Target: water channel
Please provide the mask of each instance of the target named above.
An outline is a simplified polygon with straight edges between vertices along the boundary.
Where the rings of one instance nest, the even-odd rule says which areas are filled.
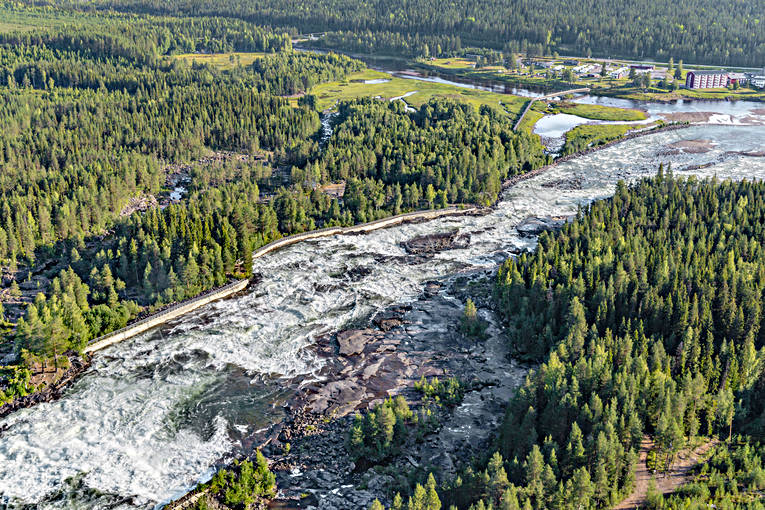
[[[92,367],[57,401],[22,410],[0,420],[0,506],[28,504],[44,508],[149,508],[180,494],[208,475],[215,464],[239,452],[244,437],[284,418],[283,402],[300,386],[317,379],[322,364],[309,348],[317,337],[352,323],[362,323],[378,310],[417,299],[426,281],[478,268],[492,269],[513,251],[533,248],[534,239],[520,237],[514,227],[532,215],[571,215],[583,204],[610,196],[619,180],[631,181],[655,173],[658,162],[671,163],[676,173],[739,179],[765,178],[765,158],[755,155],[765,150],[765,127],[741,126],[731,121],[726,125],[698,125],[687,129],[648,135],[563,163],[506,191],[490,215],[449,218],[381,230],[364,236],[340,236],[300,243],[257,260],[254,269],[262,278],[245,295],[211,304],[160,328],[107,349],[97,356]],[[454,229],[472,236],[468,247],[445,251],[422,265],[401,264],[394,255],[405,255],[399,243],[418,235]],[[716,102],[715,110],[734,119],[761,115],[755,108]],[[663,104],[650,113],[660,115]]]

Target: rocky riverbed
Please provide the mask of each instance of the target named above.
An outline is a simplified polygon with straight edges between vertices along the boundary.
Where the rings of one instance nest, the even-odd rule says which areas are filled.
[[[285,403],[314,382],[333,382],[318,344],[340,349],[334,331],[371,329],[376,335],[402,333],[399,351],[413,352],[424,336],[415,329],[434,326],[429,368],[447,370],[452,357],[463,356],[483,370],[480,357],[494,340],[492,324],[485,343],[457,343],[456,325],[465,300],[460,291],[452,292],[451,280],[492,270],[511,254],[535,247],[535,237],[521,235],[517,228],[526,218],[563,219],[591,201],[610,196],[620,179],[630,182],[654,174],[660,161],[678,174],[740,179],[765,178],[762,127],[695,126],[680,130],[670,130],[627,141],[560,162],[557,166],[509,180],[514,185],[485,216],[448,217],[421,224],[408,224],[357,236],[335,236],[284,248],[276,255],[258,258],[254,265],[263,280],[237,298],[213,303],[169,324],[110,348],[94,358],[92,366],[57,400],[16,412],[0,419],[0,505],[60,508],[104,508],[117,501],[122,508],[150,508],[179,497],[199,481],[208,479],[213,470],[271,437],[273,459],[297,465],[300,458],[283,457],[275,436],[255,433],[285,421]],[[329,484],[292,476],[291,469],[278,469],[285,497],[304,489],[318,504],[322,494],[354,494],[364,489],[364,480],[337,474],[340,485],[328,489]],[[410,255],[400,244],[416,237],[456,230],[470,236],[469,246],[428,255]],[[682,140],[712,140],[711,152],[656,155],[662,148]],[[309,415],[321,425],[338,427],[337,446],[345,441],[343,424],[318,413]],[[340,356],[356,373],[369,365],[350,361],[367,353],[368,343],[357,337],[362,353]],[[471,391],[453,416],[469,416],[472,395],[487,395],[491,389]],[[428,455],[413,444],[411,458],[418,463]],[[289,455],[306,455],[296,437]],[[364,389],[362,406],[370,403],[374,395]],[[330,394],[329,407],[342,407],[336,396]],[[485,306],[479,302],[482,317],[492,323]],[[418,376],[389,374],[408,382]],[[449,424],[430,437],[439,437],[449,430]],[[327,477],[317,468],[310,468],[312,475]],[[430,299],[444,300],[432,309]],[[348,458],[338,453],[337,466]],[[485,354],[490,361],[507,358]],[[456,433],[473,437],[473,424],[470,431]],[[450,453],[452,463],[461,457]],[[402,307],[402,316],[391,313]]]
[[[481,271],[427,283],[420,298],[410,305],[392,308],[377,314],[367,328],[349,329],[322,338],[316,345],[318,355],[327,358],[322,381],[306,385],[288,405],[293,410],[283,426],[276,430],[264,451],[273,463],[280,492],[276,506],[288,508],[347,509],[367,508],[376,497],[384,501],[405,483],[405,473],[424,475],[433,470],[441,480],[453,477],[459,468],[488,451],[506,405],[528,369],[509,359],[507,345],[487,304],[492,274]],[[403,449],[405,454],[375,468],[353,463],[346,447],[346,439],[355,413],[372,407],[389,396],[403,395],[414,408],[422,397],[412,386],[423,377],[457,377],[466,385],[467,391],[461,404],[453,408],[442,407],[437,411],[440,427],[419,441],[411,440]],[[457,329],[467,295],[479,297],[479,314],[489,323],[486,339],[465,338]]]

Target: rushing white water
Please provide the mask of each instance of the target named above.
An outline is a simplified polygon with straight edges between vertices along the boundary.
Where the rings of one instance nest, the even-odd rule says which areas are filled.
[[[112,347],[99,355],[91,369],[58,401],[19,411],[0,421],[0,457],[0,503],[36,503],[43,507],[98,508],[104,497],[131,499],[120,502],[125,507],[148,507],[179,494],[210,470],[218,460],[239,448],[241,436],[279,420],[283,415],[280,405],[297,385],[317,378],[320,362],[307,348],[317,336],[370,316],[376,310],[417,298],[425,281],[476,267],[493,267],[513,250],[533,247],[534,239],[521,238],[513,227],[530,215],[570,215],[582,204],[610,195],[619,179],[631,180],[654,174],[659,162],[672,163],[675,173],[686,175],[685,167],[713,164],[693,174],[739,178],[765,178],[765,158],[740,155],[733,151],[765,151],[765,131],[762,127],[698,126],[688,129],[645,136],[562,164],[544,174],[523,182],[506,192],[495,210],[483,217],[455,217],[381,230],[364,236],[341,236],[301,243],[255,261],[255,269],[263,278],[244,296],[211,304],[164,327]],[[426,263],[409,266],[399,243],[416,235],[455,229],[472,236],[468,248],[445,251]],[[700,139],[710,151],[692,154],[668,145],[679,141]],[[74,475],[82,477],[79,485],[63,482]]]

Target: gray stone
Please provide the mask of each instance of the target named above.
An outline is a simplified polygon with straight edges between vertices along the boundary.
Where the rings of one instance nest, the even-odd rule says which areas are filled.
[[[356,355],[362,353],[365,346],[370,340],[374,338],[374,330],[348,330],[337,333],[337,338],[340,354],[346,356]]]
[[[515,228],[521,236],[534,237],[546,231],[553,231],[565,224],[565,220],[557,220],[550,217],[528,217]]]

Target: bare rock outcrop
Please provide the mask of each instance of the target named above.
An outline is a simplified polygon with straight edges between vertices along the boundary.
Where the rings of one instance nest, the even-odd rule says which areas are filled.
[[[424,235],[415,237],[407,241],[402,242],[401,245],[410,255],[431,255],[442,251],[468,247],[470,240],[470,234],[461,234],[457,231],[440,233]]]

